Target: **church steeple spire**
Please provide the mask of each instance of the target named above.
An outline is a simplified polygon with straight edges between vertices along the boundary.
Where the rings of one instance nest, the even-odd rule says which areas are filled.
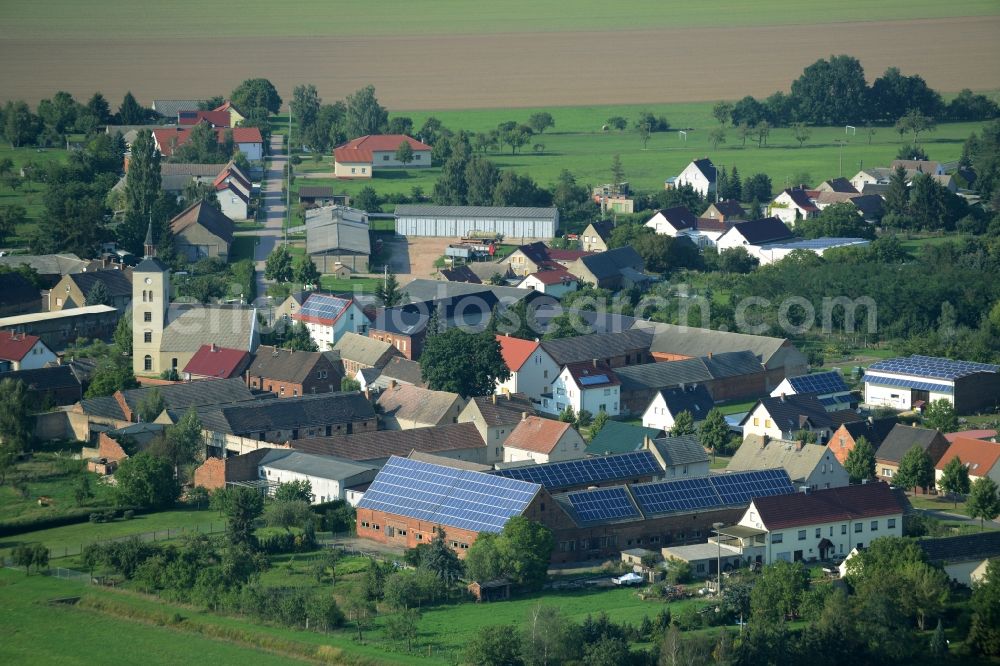
[[[144,258],[148,259],[155,258],[156,254],[156,247],[153,241],[153,232],[151,219],[150,219],[144,243]]]

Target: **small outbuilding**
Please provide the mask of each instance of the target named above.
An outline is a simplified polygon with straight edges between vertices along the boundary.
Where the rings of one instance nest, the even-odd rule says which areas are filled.
[[[481,583],[477,581],[473,581],[468,585],[467,589],[477,602],[501,601],[510,599],[510,593],[511,583],[505,578]]]

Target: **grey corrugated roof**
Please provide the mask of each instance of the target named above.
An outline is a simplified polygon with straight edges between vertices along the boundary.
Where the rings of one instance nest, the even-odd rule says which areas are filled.
[[[334,346],[334,351],[339,352],[342,359],[359,363],[365,365],[373,366],[390,350],[394,349],[391,343],[378,340],[351,332],[346,332]]]
[[[79,273],[84,271],[88,262],[82,260],[75,254],[68,253],[64,254],[36,255],[15,255],[0,257],[0,265],[15,267],[21,265],[27,265],[33,268],[41,275],[63,275]]]
[[[255,396],[240,378],[180,383],[124,390],[122,394],[127,404],[135,410],[144,397],[154,390],[158,392],[163,399],[167,410],[178,416],[192,407],[199,408],[254,400]],[[109,418],[124,419],[124,415],[116,399],[112,395],[94,398],[86,398],[81,402],[85,414]]]
[[[389,430],[298,440],[291,443],[295,449],[314,453],[329,454],[353,460],[383,460],[393,455],[406,456],[413,451],[431,452],[460,451],[476,449],[486,446],[475,423],[467,422],[433,427],[404,430]]]
[[[79,388],[81,384],[69,365],[59,365],[56,366],[6,372],[0,373],[0,381],[7,379],[23,382],[28,390],[43,391],[61,388]]]
[[[385,384],[387,387],[390,380],[395,380],[399,383],[405,383],[418,386],[423,384],[421,363],[401,357],[396,357],[391,359],[383,368],[378,381],[385,379]]]
[[[658,438],[653,440],[653,445],[662,458],[666,466],[676,466],[709,462],[709,457],[700,442],[697,433],[688,435]]]
[[[369,472],[373,478],[377,468],[371,465],[361,464],[357,462],[332,456],[306,453],[298,451],[281,449],[272,449],[258,462],[259,466],[289,471],[311,476],[340,481],[344,481]]]
[[[371,251],[369,231],[369,226],[363,223],[334,216],[317,216],[307,220],[306,227],[307,240],[306,245],[306,253],[313,254],[334,251],[369,255]],[[321,212],[331,210],[331,207],[316,210]]]
[[[162,162],[160,166],[161,173],[161,177],[174,176],[200,177],[205,178],[210,177],[214,179],[227,165],[224,163],[206,164]]]
[[[560,367],[568,364],[612,357],[638,350],[648,351],[652,338],[648,331],[636,330],[630,330],[617,333],[593,334],[561,339],[541,341],[541,346]]]
[[[494,207],[417,205],[407,204],[405,205],[397,205],[395,212],[396,217],[475,217],[509,219],[537,219],[554,220],[558,218],[558,208],[520,207]]]
[[[163,117],[176,120],[177,115],[180,111],[191,110],[197,110],[202,100],[153,100],[151,108]]]
[[[508,303],[516,302],[526,298],[535,293],[531,290],[485,284],[478,284],[417,278],[406,284],[401,289],[406,295],[411,303],[422,302],[478,294],[490,293],[498,299]]]
[[[251,351],[255,340],[256,324],[256,309],[236,306],[183,305],[170,305],[167,316],[167,324],[162,335],[161,352],[196,352],[204,344],[214,343],[221,347]]]
[[[814,471],[829,451],[829,447],[818,444],[804,444],[799,450],[797,442],[776,439],[772,439],[762,446],[763,438],[756,435],[749,435],[733,456],[726,468],[727,471],[745,471],[784,468],[793,482],[803,481]]]
[[[643,321],[635,323],[635,328],[650,331],[653,335],[650,351],[697,357],[712,353],[714,357],[722,352],[744,351],[749,350],[765,364],[786,344],[786,339],[706,329]]]
[[[252,405],[223,406],[220,410],[221,416],[228,428],[221,431],[239,435],[262,431],[295,429],[373,419],[375,415],[374,408],[362,393],[354,392],[338,392],[262,401]]]
[[[660,389],[681,384],[690,384],[708,381],[714,378],[700,358],[675,361],[653,363],[617,368],[613,370],[621,382],[622,390]]]

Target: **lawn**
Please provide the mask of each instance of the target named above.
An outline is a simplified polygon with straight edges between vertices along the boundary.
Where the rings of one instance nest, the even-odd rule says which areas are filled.
[[[325,291],[329,291],[348,294],[353,293],[374,293],[375,290],[380,280],[379,278],[338,278],[332,275],[324,275],[321,279],[321,288]]]
[[[93,497],[85,501],[85,506],[99,507],[110,503],[111,493],[108,487],[99,483],[96,476],[85,471],[84,463],[52,452],[34,453],[31,460],[18,463],[8,474],[6,482],[0,486],[0,522],[16,519],[27,520],[60,515],[80,509],[80,505],[76,502],[75,492],[83,475],[89,476]],[[27,491],[23,495],[15,490],[15,481],[23,483]],[[41,497],[50,498],[44,505],[38,504]]]
[[[44,195],[46,187],[43,183],[35,182],[27,183],[23,181],[19,189],[12,189],[4,182],[0,180],[0,206],[19,205],[25,208],[29,223],[17,226],[14,236],[6,242],[6,246],[15,247],[26,243],[29,231],[32,229],[44,210]],[[32,147],[12,148],[7,142],[0,142],[0,160],[9,159],[14,163],[13,173],[18,174],[23,166],[29,163],[41,166],[54,162],[64,162],[69,151],[53,148],[37,149]]]
[[[53,558],[76,555],[84,545],[98,541],[138,534],[156,532],[158,541],[178,537],[182,531],[221,531],[224,527],[224,520],[217,512],[206,509],[200,510],[178,509],[136,516],[130,520],[119,519],[109,523],[91,523],[87,522],[32,532],[0,539],[0,553],[5,554],[10,549],[23,542],[42,543],[51,550]]]
[[[0,608],[4,637],[0,644],[0,663],[45,666],[52,664],[88,666],[92,664],[135,664],[140,654],[143,664],[220,663],[285,664],[289,659],[219,639],[213,639],[159,626],[107,616],[68,605],[49,603],[53,599],[80,595],[85,589],[81,584],[49,577],[25,575],[4,569],[0,574]]]
[[[726,0],[710,3],[673,3],[668,7],[655,0],[623,0],[609,12],[607,4],[596,0],[577,0],[571,12],[561,3],[538,3],[527,0],[505,0],[476,7],[476,11],[457,11],[454,0],[426,0],[418,5],[402,0],[388,0],[377,3],[354,0],[332,3],[321,0],[299,0],[295,12],[278,3],[255,0],[225,22],[188,21],[176,27],[176,15],[193,15],[203,6],[195,0],[180,0],[124,8],[112,0],[98,0],[83,4],[70,0],[54,0],[44,3],[14,3],[5,10],[4,28],[0,30],[0,36],[61,36],[74,38],[118,35],[142,21],[148,37],[162,38],[280,36],[304,37],[329,35],[328,26],[335,22],[339,35],[489,34],[534,32],[595,31],[602,33],[622,29],[689,28],[717,26],[721,19],[727,26],[748,26],[834,23],[839,22],[996,15],[998,6],[992,0],[960,0],[946,4],[931,0],[891,1],[875,4],[854,0],[840,1],[834,9],[818,0],[799,2],[794,13],[787,11],[787,4],[778,0],[763,0],[754,3]]]

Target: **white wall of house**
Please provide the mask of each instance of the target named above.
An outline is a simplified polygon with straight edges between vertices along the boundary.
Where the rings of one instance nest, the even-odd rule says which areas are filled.
[[[43,368],[47,364],[51,362],[54,363],[58,361],[57,356],[39,339],[20,361],[15,361],[11,364],[12,370],[27,370]]]
[[[651,228],[655,233],[675,237],[679,234],[678,230],[671,224],[666,219],[661,212],[656,212],[645,224],[645,226]]]
[[[906,410],[911,409],[912,405],[911,401],[912,397],[911,388],[897,386],[893,387],[879,386],[876,382],[870,383],[865,381],[865,405],[884,406],[899,410]],[[954,405],[954,393],[936,392],[931,391],[929,395],[929,403],[943,398]],[[917,382],[927,382],[927,378],[900,376],[903,380]],[[935,383],[948,384],[948,380],[935,380]]]
[[[863,520],[830,522],[804,525],[768,532],[764,561],[766,565],[780,560],[793,561],[796,557],[797,552],[801,552],[800,559],[807,560],[820,558],[819,543],[825,538],[834,545],[828,555],[847,555],[854,548],[860,544],[868,545],[873,539],[888,536],[902,537],[902,512],[874,518],[867,518]],[[768,529],[761,521],[756,511],[756,506],[752,503],[738,524],[757,529]]]
[[[568,405],[572,406],[575,413],[579,414],[581,410],[585,409],[595,415],[600,411],[606,411],[609,416],[618,416],[620,412],[620,387],[616,385],[582,388],[578,386],[569,371],[565,367],[559,374],[553,385],[554,402],[549,409],[544,404],[542,410],[554,414],[559,414]]]
[[[505,388],[512,393],[524,393],[543,411],[554,414],[554,400],[543,396],[552,393],[553,384],[559,374],[560,368],[542,348],[538,346],[521,368],[511,372],[511,378],[504,382],[498,382],[497,393],[503,393]]]
[[[335,162],[335,177],[340,178],[359,178],[370,179],[372,176],[372,164],[368,162],[338,162]]]
[[[721,235],[716,242],[717,250],[720,252],[726,249],[737,247],[743,247],[750,251],[752,246],[737,229],[733,227]]]
[[[577,281],[573,279],[562,281],[560,283],[547,285],[532,274],[518,284],[518,288],[535,290],[552,296],[556,298],[560,298],[566,294],[576,291],[578,287]]]
[[[331,324],[323,324],[307,322],[303,322],[309,332],[311,338],[320,351],[328,351],[336,344],[345,333],[350,332],[362,334],[367,334],[369,321],[357,304],[352,302],[343,314]]]
[[[339,480],[309,475],[282,469],[278,469],[261,464],[258,468],[260,478],[279,483],[288,483],[298,481],[308,481],[311,485],[313,495],[312,504],[316,504],[339,499],[344,499],[344,490]]]
[[[850,482],[849,474],[833,453],[829,447],[827,447],[822,459],[805,480],[805,485],[818,490],[849,486]]]
[[[953,580],[961,584],[971,587],[974,582],[980,582],[986,574],[986,569],[989,562],[989,558],[983,558],[975,560],[951,563],[945,563],[944,568],[945,573]]]
[[[705,462],[680,465],[667,466],[664,473],[663,480],[678,480],[686,478],[703,478],[709,475],[710,471],[710,462],[706,458]]]
[[[814,213],[805,211],[800,208],[786,191],[782,191],[772,202],[768,208],[767,215],[776,217],[791,227],[793,227],[796,221],[802,219],[807,219],[816,215]]]
[[[769,436],[773,439],[780,439],[784,436],[781,430],[771,418],[764,405],[757,405],[755,409],[748,415],[743,427],[743,434],[744,438],[749,435]]]
[[[690,185],[693,189],[704,197],[715,191],[715,183],[709,181],[697,166],[692,162],[678,175],[675,181],[675,187],[679,188],[685,185]]]
[[[432,153],[428,150],[413,150],[413,159],[410,163],[405,164],[396,159],[395,153],[395,149],[391,151],[372,151],[372,168],[385,167],[402,167],[409,168],[432,167],[432,162],[431,157]]]
[[[673,425],[676,417],[670,411],[661,393],[657,393],[651,401],[642,416],[642,423],[644,427],[650,427],[669,431]]]

